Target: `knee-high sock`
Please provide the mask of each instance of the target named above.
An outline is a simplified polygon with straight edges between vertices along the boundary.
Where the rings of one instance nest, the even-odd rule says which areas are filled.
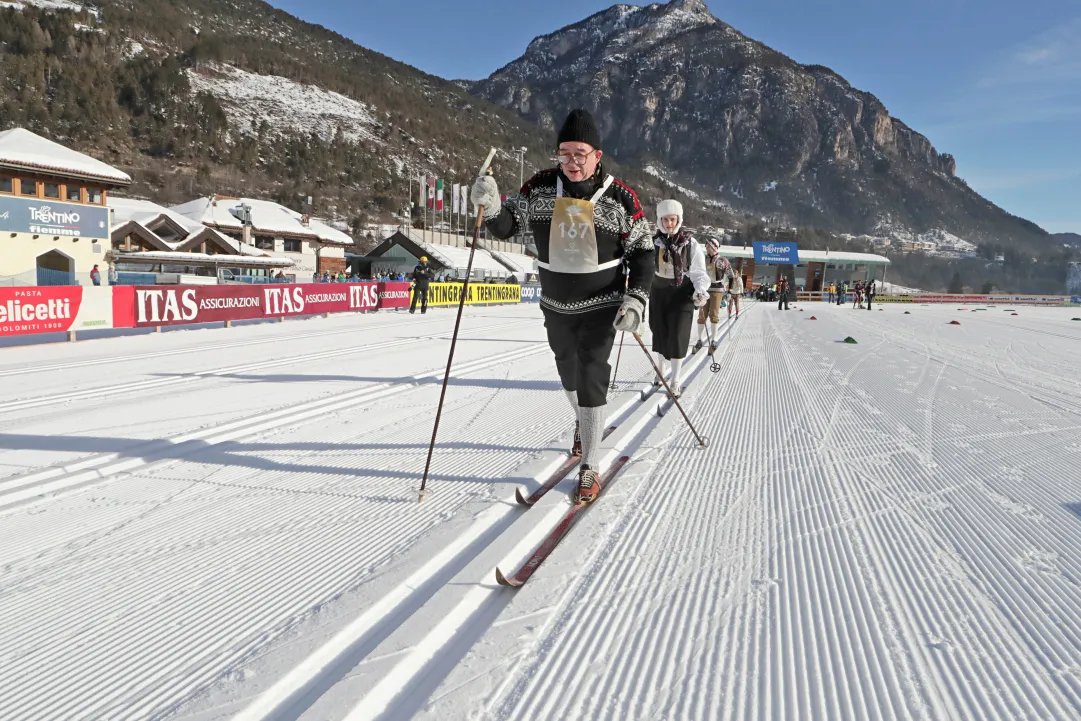
[[[706,323],[702,323],[698,325],[699,331],[698,341],[703,342],[706,338]]]
[[[583,450],[582,463],[596,470],[600,457],[600,445],[602,441],[604,426],[606,419],[606,405],[597,407],[580,407],[578,413]]]
[[[711,323],[711,331],[713,342],[717,342],[719,337],[719,332],[720,322],[716,323]]]
[[[661,353],[656,353],[657,368],[661,371],[662,376],[666,370],[666,365],[667,361]]]
[[[671,376],[670,385],[678,386],[680,382],[680,375],[683,363],[683,359],[681,358],[671,360],[672,369],[671,370]]]
[[[569,401],[573,412],[577,420],[577,416],[579,408],[578,404],[577,391],[570,391],[564,390],[565,394]]]

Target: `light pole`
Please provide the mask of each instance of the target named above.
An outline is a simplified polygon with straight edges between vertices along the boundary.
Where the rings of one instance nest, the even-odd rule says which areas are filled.
[[[524,156],[528,149],[524,146],[513,150],[512,153],[517,156],[520,162],[520,175],[519,188],[524,184]]]
[[[528,149],[525,145],[517,148],[512,151],[518,158],[520,163],[520,172],[519,189],[524,185],[524,156]],[[519,235],[518,243],[524,245],[524,237]],[[520,230],[524,231],[524,228]]]

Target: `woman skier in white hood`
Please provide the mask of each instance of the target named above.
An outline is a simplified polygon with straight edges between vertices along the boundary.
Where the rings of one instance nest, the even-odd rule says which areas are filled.
[[[707,273],[704,253],[701,246],[683,226],[683,207],[677,200],[663,200],[657,206],[658,227],[654,239],[657,266],[651,289],[648,314],[653,348],[658,357],[658,367],[663,371],[668,360],[671,370],[669,385],[677,398],[682,392],[680,375],[683,361],[687,354],[694,318],[694,309],[707,304],[710,279]],[[654,385],[660,385],[659,379],[654,381]]]

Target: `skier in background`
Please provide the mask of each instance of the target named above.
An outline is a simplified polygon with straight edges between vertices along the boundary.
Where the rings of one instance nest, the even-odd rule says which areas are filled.
[[[740,306],[740,301],[745,292],[743,280],[742,276],[738,273],[734,273],[732,282],[729,288],[729,299],[728,314],[731,319],[734,308],[736,318],[739,318]]]
[[[867,309],[871,311],[871,305],[876,293],[875,279],[872,279],[868,284],[866,290],[866,299]]]
[[[710,238],[705,241],[706,271],[710,279],[709,298],[707,303],[699,309],[697,321],[698,325],[698,338],[694,347],[695,353],[703,347],[707,336],[706,320],[708,315],[710,323],[710,331],[709,335],[711,350],[716,350],[719,332],[720,308],[733,282],[735,275],[728,260],[720,255],[720,244],[716,239]]]
[[[650,294],[649,317],[653,349],[657,355],[658,367],[664,372],[666,360],[671,370],[669,385],[673,395],[678,398],[682,392],[680,375],[683,361],[687,354],[695,307],[702,308],[707,304],[709,297],[710,277],[706,269],[705,254],[699,244],[683,226],[683,207],[676,200],[663,200],[657,206],[658,228],[654,238],[656,249],[656,269]],[[654,385],[660,385],[659,379],[654,381]]]
[[[653,247],[650,228],[635,191],[603,170],[600,133],[591,115],[583,109],[572,110],[556,135],[558,167],[542,170],[525,183],[518,194],[502,203],[494,177],[483,172],[471,188],[471,202],[483,206],[486,230],[498,240],[532,231],[541,287],[541,306],[550,347],[554,353],[561,384],[576,415],[574,449],[582,455],[575,503],[591,503],[601,490],[598,469],[611,369],[608,362],[617,331],[640,332],[653,274]]]
[[[427,256],[421,256],[418,263],[414,269],[412,275],[412,286],[414,290],[409,312],[411,314],[415,313],[418,299],[419,297],[421,304],[421,314],[425,314],[427,309],[429,286],[432,275],[432,271],[428,264],[428,260]]]
[[[788,303],[789,285],[787,277],[782,277],[779,281],[777,285],[778,290],[777,294],[778,306],[778,310],[788,310]]]

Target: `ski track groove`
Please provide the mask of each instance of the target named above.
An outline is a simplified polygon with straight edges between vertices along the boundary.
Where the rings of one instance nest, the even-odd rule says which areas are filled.
[[[903,458],[916,449],[903,439],[885,453],[867,434],[891,434],[890,419],[858,412],[865,401],[852,390],[884,388],[880,371],[866,367],[914,350],[884,336],[845,368],[835,357],[824,372],[814,357],[796,358],[788,349],[801,347],[794,329],[777,346],[763,345],[764,356],[784,353],[789,380],[769,389],[778,400],[807,410],[789,426],[783,421],[761,428],[768,449],[793,445],[766,474],[774,517],[791,521],[785,533],[774,526],[774,564],[781,576],[802,581],[780,591],[790,601],[775,612],[762,611],[773,591],[731,614],[731,627],[743,629],[743,639],[732,645],[719,636],[716,645],[732,648],[717,672],[726,684],[721,707],[689,706],[695,687],[688,683],[673,710],[678,718],[1058,718],[1078,713],[1076,674],[1061,673],[1064,696],[1051,686],[1045,668],[1067,668],[1081,646],[1074,621],[1061,630],[1041,619],[1065,618],[1081,604],[1075,579],[1049,590],[1034,588],[1008,555],[989,551],[984,524],[998,508],[989,500],[976,503],[978,513],[950,531],[924,506],[935,498],[979,492],[986,471],[979,461],[997,460],[998,455],[950,452],[950,438],[936,427],[937,416],[961,408],[942,394],[947,383],[956,383],[949,354],[925,345],[911,382],[924,402],[901,414],[920,418],[918,456]],[[585,570],[576,585],[596,590],[583,598],[567,593],[557,627],[549,623],[533,666],[515,671],[520,678],[544,678],[512,686],[495,718],[619,718],[618,712],[571,700],[586,695],[619,699],[638,688],[639,706],[620,709],[624,717],[652,718],[674,684],[667,659],[687,656],[695,640],[679,634],[672,618],[682,618],[687,628],[699,628],[710,613],[690,604],[705,587],[695,582],[649,622],[607,627],[604,601],[613,587],[632,592],[672,575],[671,561],[660,558],[648,578],[623,582],[606,566],[599,571],[613,581],[605,585]],[[979,656],[927,647],[950,619],[969,628],[968,640],[1005,637],[1003,649],[983,645]],[[596,636],[622,638],[632,648],[612,658],[610,647],[593,650],[580,629],[583,614],[574,609],[599,604]],[[969,575],[944,580],[933,559],[959,553],[976,561],[976,572],[988,578],[989,590]],[[617,536],[627,544],[603,556],[626,558],[646,547],[671,544],[633,532],[638,517],[628,514],[627,525]],[[833,671],[817,695],[805,674],[794,694],[801,671],[796,665],[812,646],[818,656],[813,666]],[[1025,433],[1034,465],[1057,441],[1039,436],[1077,429],[1073,425]],[[995,429],[993,414],[977,437],[970,428],[963,438],[987,443],[1014,435]],[[1019,634],[1035,632],[1051,650],[1034,659]],[[715,527],[683,508],[680,523],[705,535]],[[1025,623],[1003,618],[1002,600],[1032,594],[1016,603]],[[1057,525],[1038,529],[1065,548],[1070,534]],[[770,617],[773,637],[786,641],[786,654],[770,646],[763,632]],[[1006,517],[1014,546],[1027,538],[1012,526],[1031,520]],[[608,692],[595,685],[593,673],[621,680]],[[830,473],[795,471],[817,457]],[[1074,550],[1055,555],[1072,567],[1081,564],[1081,554]],[[814,448],[806,448],[795,434],[814,427]],[[941,489],[935,487],[940,477],[973,479]],[[638,552],[625,569],[629,577],[642,572]],[[875,460],[871,485],[856,466]],[[669,643],[667,650],[650,644],[653,629]],[[823,381],[832,381],[827,394],[807,395]],[[679,485],[684,480],[657,468],[656,475]],[[702,506],[722,504],[703,488]],[[723,589],[704,568],[698,580]],[[705,541],[674,555],[696,556]],[[1051,501],[1069,485],[1043,491]],[[625,654],[635,661],[626,667],[612,666]],[[600,671],[587,660],[608,659]],[[659,465],[676,464],[674,450]],[[810,627],[829,640],[815,642]],[[1070,466],[1055,462],[1060,477]],[[763,385],[775,386],[770,374]]]
[[[331,534],[326,526],[311,525],[304,533],[296,534],[295,523],[287,523],[270,531],[276,533],[290,531],[293,545],[301,550],[318,538],[341,551],[315,559],[288,576],[292,583],[285,588],[270,583],[281,568],[266,565],[256,575],[247,574],[246,584],[218,590],[217,595],[203,595],[203,601],[212,607],[229,608],[231,613],[201,620],[198,606],[169,617],[174,625],[184,624],[190,629],[179,636],[172,634],[174,645],[206,636],[220,640],[194,657],[186,655],[170,666],[156,668],[148,679],[143,658],[116,653],[153,638],[152,620],[161,613],[161,604],[169,600],[149,591],[153,581],[139,578],[122,557],[116,558],[118,572],[136,575],[117,581],[125,596],[144,596],[143,605],[127,606],[123,618],[99,619],[92,629],[86,626],[65,638],[53,638],[54,646],[40,646],[63,620],[55,616],[35,618],[41,624],[38,637],[21,633],[18,641],[35,654],[78,643],[81,634],[113,631],[110,645],[64,654],[64,662],[73,669],[65,677],[61,699],[53,710],[60,713],[104,714],[111,718],[143,718],[155,708],[168,707],[219,675],[222,671],[292,625],[298,609],[317,608],[344,587],[353,587],[451,513],[474,496],[475,483],[447,482],[438,497],[419,508],[424,521],[410,525],[411,534],[389,548],[381,539],[400,529],[402,519],[386,516],[371,528],[366,543],[349,542],[354,533],[348,518]],[[204,577],[206,568],[213,563],[219,542],[206,544],[204,551],[186,559],[185,570],[173,568],[175,587],[185,588]],[[233,541],[230,564],[240,568],[261,558],[263,533],[257,529]],[[214,504],[211,516],[188,514],[188,521],[170,529],[176,538],[185,538],[210,522],[223,525],[235,509],[225,504]],[[229,482],[260,471],[246,468],[235,468],[220,474],[208,493],[248,500],[249,487],[239,488]],[[117,684],[92,705],[79,700],[103,670],[130,680],[127,685]],[[20,681],[14,669],[17,695],[0,698],[0,709],[12,702],[15,707],[41,690],[40,684],[54,677],[48,674]],[[46,587],[38,590],[48,601],[42,606],[60,614],[85,595],[85,590],[75,587],[63,596]],[[249,611],[261,610],[262,625],[249,631],[251,644],[240,643],[230,629],[240,625]],[[463,399],[449,399],[448,409],[470,410],[480,403],[493,403],[480,388],[470,389]],[[524,455],[520,452],[488,467],[484,477],[497,479],[520,465]],[[308,519],[332,512],[341,499],[333,496],[308,507]],[[318,485],[326,482],[320,473],[289,475],[290,485]],[[458,470],[455,458],[437,456],[433,468],[436,475]],[[282,602],[269,606],[255,589],[274,587]],[[145,622],[148,630],[133,637],[117,630],[121,623],[138,628]],[[348,551],[350,558],[367,555],[358,572],[339,554]],[[540,378],[550,375],[545,363],[535,363],[531,375]],[[120,659],[104,667],[93,663],[94,657],[104,652],[106,658]],[[360,515],[378,518],[381,503]],[[247,605],[226,602],[227,596],[248,598]],[[187,488],[207,488],[207,483],[186,480]],[[261,504],[269,510],[278,499],[264,496]],[[84,583],[100,586],[104,580],[99,576],[87,578]],[[378,479],[371,488],[393,484],[394,480]],[[159,564],[159,554],[151,553],[147,561]],[[136,687],[151,688],[150,692],[136,693]],[[362,452],[357,458],[362,462],[367,459]]]
[[[228,381],[230,374],[265,370],[281,367],[295,366],[314,361],[328,360],[368,352],[412,345],[416,343],[417,338],[401,338],[373,343],[369,342],[344,347],[311,352],[284,358],[274,358],[198,371],[178,377],[152,378],[118,385],[114,384],[58,394],[11,399],[0,403],[0,412],[8,412],[25,409],[36,409],[46,405],[69,404],[74,401],[90,399],[99,400],[103,392],[108,392],[111,403],[126,402],[141,402],[146,399],[138,395],[138,391],[159,390],[168,386],[182,385],[210,379]],[[505,323],[470,330],[482,331],[510,327],[517,324]],[[19,424],[25,423],[25,419],[20,419]]]
[[[1033,705],[1039,706],[1043,703],[1047,702],[1045,685],[1037,677],[1029,680],[1033,693],[1044,692],[1035,697],[1030,693],[1022,690],[1026,698],[1017,700],[1015,705],[1006,712],[1001,705],[1009,702],[996,697],[994,701],[998,704],[1000,713],[1007,714],[1011,717],[1019,718],[1023,716],[1022,708],[1027,708]],[[1000,658],[993,658],[991,668],[984,670],[989,674],[998,674],[996,679],[986,675],[979,678],[983,687],[991,689],[1009,688],[1008,679],[1016,675],[1016,669]],[[977,530],[973,528],[973,537],[961,540],[968,545],[967,549],[975,554],[981,553],[979,543],[974,543],[971,538],[981,538]],[[970,605],[969,610],[976,619],[993,618],[992,609],[973,609]],[[978,468],[971,463],[961,463],[966,468],[958,469],[971,473],[978,473]],[[937,393],[939,382],[942,376],[941,371],[931,391],[931,401]],[[909,520],[917,520],[916,528],[919,529],[923,525],[910,514]],[[990,632],[998,629],[987,627],[983,633],[990,636]],[[907,567],[913,567],[912,559],[906,559]],[[1007,563],[999,565],[999,567],[1008,569],[1011,564]],[[972,457],[966,454],[960,454],[960,457],[967,460]],[[1018,578],[1019,587],[1025,587],[1023,580]],[[981,570],[986,570],[991,568],[984,563]],[[1024,655],[1020,648],[1014,648],[1020,655]],[[1005,588],[997,589],[1000,594],[1005,593]],[[1058,708],[1055,713],[1063,713],[1062,709]],[[969,517],[965,516],[961,521],[967,521]],[[943,614],[936,614],[941,618]],[[932,404],[928,403],[928,409]],[[959,456],[951,456],[952,459]],[[971,709],[975,713],[977,709]],[[962,598],[968,599],[967,595]],[[904,482],[900,478],[899,482]]]
[[[84,456],[61,466],[50,467],[28,474],[0,479],[0,494],[6,490],[20,495],[34,488],[46,489],[42,495],[48,498],[66,494],[108,482],[113,478],[127,475],[150,466],[170,465],[190,460],[190,456],[208,453],[208,448],[192,449],[183,456],[158,458],[157,446],[164,445],[160,440],[134,444],[131,449]],[[211,447],[235,442],[237,435],[246,438],[285,425],[295,425],[312,421],[293,417],[302,414],[311,415],[315,409],[346,410],[335,407],[346,403],[348,410],[407,394],[424,388],[423,379],[433,377],[436,373],[429,371],[412,376],[412,381],[396,388],[388,382],[314,400],[301,408],[267,411],[251,416],[202,427],[194,431],[181,433],[166,439],[175,450],[194,442],[209,443]],[[458,374],[473,373],[507,361],[519,361],[542,353],[541,349],[528,348],[514,350],[462,364]],[[0,495],[0,515],[11,511],[5,504],[17,508],[22,502],[12,502]],[[104,472],[97,469],[115,463],[123,463],[125,467]],[[46,488],[53,484],[68,482],[67,486],[52,490]],[[221,433],[231,433],[233,438],[221,439]]]

